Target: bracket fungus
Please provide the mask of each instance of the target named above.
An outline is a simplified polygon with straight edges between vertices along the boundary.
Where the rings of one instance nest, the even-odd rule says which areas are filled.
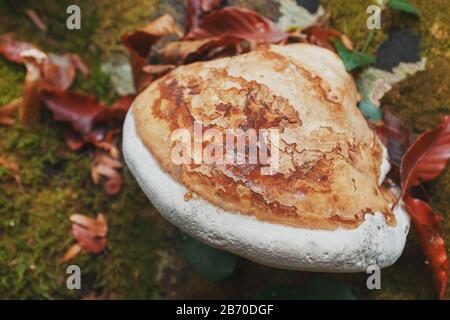
[[[403,251],[410,223],[402,201],[394,208],[399,192],[393,184],[385,180],[389,167],[387,152],[356,106],[359,96],[353,80],[336,54],[329,50],[308,44],[267,45],[243,55],[180,66],[149,85],[135,100],[126,118],[123,133],[123,148],[125,160],[144,192],[164,217],[184,231],[210,245],[273,267],[310,271],[339,272],[360,272],[375,264],[383,268],[393,264]],[[277,135],[254,139],[248,132],[252,129],[259,133],[265,130],[277,130]],[[191,134],[192,140],[177,139],[180,128]],[[257,155],[257,162],[251,160],[251,150],[268,151]],[[173,160],[178,153],[193,161],[181,162]],[[240,137],[247,145],[240,149],[238,143]],[[225,137],[230,130],[236,135],[231,139]],[[205,155],[221,161],[205,161]],[[199,124],[205,131],[197,133]],[[185,200],[186,193],[195,195]],[[271,170],[260,170],[269,165]]]

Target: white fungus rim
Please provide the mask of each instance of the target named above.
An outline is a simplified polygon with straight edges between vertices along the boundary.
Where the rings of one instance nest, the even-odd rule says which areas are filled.
[[[340,229],[331,231],[327,230],[314,230],[271,223],[260,221],[253,217],[226,211],[197,196],[188,201],[184,200],[184,196],[188,190],[166,173],[144,145],[136,132],[133,110],[131,106],[124,123],[123,138],[123,150],[125,161],[144,192],[163,217],[188,234],[207,244],[233,253],[262,264],[279,268],[308,271],[331,272],[365,272],[368,267],[376,264],[381,268],[389,266],[397,260],[403,251],[410,224],[410,220],[402,204],[398,205],[394,211],[397,223],[395,227],[389,227],[381,213],[365,214],[365,220],[358,228],[349,230]]]

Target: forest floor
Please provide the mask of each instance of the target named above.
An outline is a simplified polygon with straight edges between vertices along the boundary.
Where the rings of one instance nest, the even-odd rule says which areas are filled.
[[[367,274],[319,274],[273,269],[239,258],[235,271],[227,279],[217,282],[207,280],[192,269],[179,252],[179,246],[182,236],[178,230],[162,219],[140,190],[130,173],[124,168],[124,186],[118,196],[108,197],[101,186],[94,185],[91,180],[90,169],[93,150],[87,146],[78,151],[68,150],[63,138],[63,125],[52,120],[50,113],[44,111],[44,118],[37,130],[26,129],[17,124],[11,127],[0,127],[0,156],[16,163],[20,168],[21,186],[16,183],[13,173],[0,165],[0,298],[139,298],[256,298],[273,286],[295,286],[317,277],[334,279],[348,287],[360,299],[427,299],[435,297],[433,282],[422,253],[414,234],[410,234],[405,251],[397,263],[382,271],[382,289],[369,291],[366,286]],[[63,53],[70,52],[80,54],[93,73],[89,79],[77,78],[74,88],[94,95],[109,104],[118,97],[102,64],[125,52],[119,41],[119,35],[142,25],[166,12],[172,14],[181,25],[184,21],[185,8],[182,0],[76,1],[60,0],[22,1],[0,0],[0,33],[15,32],[18,39],[33,43],[49,52]],[[427,69],[396,86],[383,100],[383,104],[389,105],[401,119],[418,133],[438,125],[440,115],[450,114],[450,54],[448,4],[443,0],[409,0],[421,10],[421,19],[391,12],[382,18],[383,29],[377,33],[368,52],[373,54],[377,47],[386,37],[389,29],[408,27],[422,36],[423,54],[428,58]],[[107,249],[100,254],[83,253],[68,263],[62,262],[62,256],[74,241],[70,233],[69,215],[78,213],[94,216],[101,212],[105,214],[109,228]],[[350,1],[323,0],[322,4],[331,14],[331,26],[347,34],[357,47],[361,47],[367,35],[366,22],[366,8],[372,2],[360,0]],[[25,68],[0,58],[0,106],[22,96]],[[450,244],[450,168],[429,187],[432,207],[444,215],[445,219],[441,230],[446,242]],[[74,3],[80,4],[82,14],[82,30],[67,31],[66,26],[66,7]],[[83,277],[82,290],[68,290],[66,286],[66,268],[69,263],[81,266]],[[232,2],[252,8],[271,18],[276,17],[277,6],[270,2],[237,0]],[[36,29],[24,13],[26,9],[34,9],[50,28],[45,34]]]

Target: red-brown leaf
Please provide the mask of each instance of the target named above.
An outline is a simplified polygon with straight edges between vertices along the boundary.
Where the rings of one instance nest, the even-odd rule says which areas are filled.
[[[165,15],[151,22],[145,26],[133,32],[129,32],[122,35],[121,38],[122,43],[126,46],[130,54],[131,63],[133,76],[136,89],[139,93],[151,82],[152,78],[150,74],[143,72],[142,68],[148,63],[148,56],[150,53],[152,47],[159,39],[165,35],[173,33],[180,34],[180,33],[173,19],[170,15]]]
[[[420,135],[407,151],[404,156],[401,163],[401,174],[403,195],[411,186],[416,186],[423,181],[427,181],[435,178],[439,176],[445,168],[450,156],[450,116],[444,116],[439,126]]]
[[[245,40],[248,41],[252,40],[260,42],[275,43],[287,38],[287,33],[279,29],[274,23],[251,10],[237,7],[227,7],[222,9],[214,11],[201,20],[197,28],[192,29],[185,37],[185,39],[194,40],[224,37],[228,39],[230,43],[234,43]]]
[[[47,59],[44,60],[41,66],[42,74],[43,79],[42,79],[40,87],[44,89],[55,90],[66,90],[72,85],[75,78],[76,72],[76,67],[74,63],[70,54],[61,55],[55,54],[49,54]]]
[[[106,236],[108,229],[106,222],[106,221],[103,214],[99,214],[96,219],[94,219],[85,215],[78,214],[74,214],[70,216],[70,220],[71,222],[79,225],[87,229],[91,232],[92,232],[93,236],[103,237]]]
[[[78,149],[82,144],[79,138],[87,142],[95,143],[104,140],[108,132],[119,133],[126,114],[135,96],[131,95],[123,96],[108,108],[103,103],[98,101],[93,97],[83,93],[62,91],[56,91],[43,91],[41,95],[42,99],[48,108],[53,114],[55,120],[67,123],[74,132],[65,134],[66,141],[71,149]]]
[[[222,37],[223,38],[218,38],[198,40],[189,40],[169,42],[159,51],[161,61],[166,64],[178,65],[195,61],[204,60],[209,60],[215,58],[219,52],[216,50],[221,48],[225,49],[231,45],[236,45],[230,42],[228,38]],[[232,53],[236,53],[235,49]]]
[[[0,107],[0,125],[8,125],[6,126],[13,125],[15,122],[15,114],[17,107],[21,104],[22,100],[21,98],[17,99],[16,99],[4,106]]]
[[[131,104],[137,95],[132,94],[121,97],[108,108],[104,108],[94,117],[93,121],[96,126],[103,124],[107,124],[111,128],[121,127],[121,126]]]
[[[116,176],[107,180],[104,186],[104,190],[107,195],[112,196],[113,196],[119,193],[121,189],[122,185],[122,177],[119,175]]]
[[[413,198],[407,193],[404,198],[405,204],[422,247],[433,274],[435,285],[437,289],[439,298],[443,298],[445,293],[448,282],[448,258],[446,252],[445,243],[438,230],[442,217],[439,215],[433,212],[429,205],[421,200]]]
[[[301,31],[302,34],[306,35],[308,42],[328,49],[334,51],[336,51],[334,46],[331,40],[342,38],[342,34],[336,30],[332,29],[326,29],[317,25],[313,25]],[[344,40],[347,46],[351,45],[345,36]]]
[[[10,33],[7,33],[0,36],[0,55],[3,55],[7,59],[16,63],[23,63],[23,58],[21,57],[21,53],[26,50],[32,49],[36,49],[38,48],[29,43],[15,40],[14,38],[14,34]]]
[[[219,6],[222,0],[188,0],[187,9],[187,13],[186,34],[195,28],[197,28],[202,17],[207,13],[211,11]]]
[[[72,259],[76,256],[82,251],[82,247],[77,243],[77,244],[72,245],[65,254],[63,258],[63,261],[66,262]]]
[[[105,105],[94,98],[85,94],[76,92],[54,91],[44,91],[42,94],[42,99],[52,113],[56,121],[60,121],[68,123],[74,130],[83,136],[89,134],[93,131],[93,121],[98,114],[105,108]]]
[[[107,224],[103,214],[98,214],[96,219],[91,218],[87,216],[78,214],[71,215],[70,219],[72,223],[72,234],[75,239],[82,249],[86,250],[90,252],[97,253],[103,251],[106,246],[107,242],[106,236],[108,231]]]
[[[81,57],[77,54],[70,54],[71,59],[73,64],[76,68],[79,71],[86,77],[90,75],[90,71],[89,67],[85,64]]]

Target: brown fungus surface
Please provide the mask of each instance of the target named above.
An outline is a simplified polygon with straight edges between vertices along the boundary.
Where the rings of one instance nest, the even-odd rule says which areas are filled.
[[[356,228],[363,222],[365,213],[381,212],[389,225],[396,225],[390,206],[395,199],[385,186],[378,184],[383,160],[383,151],[380,143],[356,107],[358,96],[353,80],[345,71],[339,58],[328,50],[309,45],[290,45],[284,47],[274,46],[261,48],[248,54],[180,67],[150,85],[135,101],[134,110],[139,135],[144,143],[165,170],[190,190],[223,209],[253,216],[262,221],[316,229]],[[268,147],[271,154],[277,149],[279,164],[275,171],[268,175],[261,172],[261,163],[230,164],[202,163],[173,164],[171,154],[174,143],[170,136],[177,128],[187,129],[194,138],[194,122],[203,125],[203,130],[214,128],[225,135],[227,129],[242,129],[241,135],[248,129],[279,129],[279,144],[269,140]],[[203,139],[203,148],[214,142]],[[223,154],[229,151],[224,143]]]

